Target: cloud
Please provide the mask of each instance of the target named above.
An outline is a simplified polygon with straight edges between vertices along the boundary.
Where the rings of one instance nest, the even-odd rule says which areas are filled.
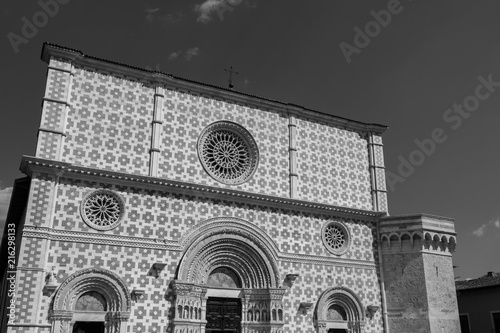
[[[157,8],[146,8],[145,10],[147,14],[146,17],[146,21],[148,22],[152,22],[154,19],[154,13],[158,12],[159,10],[158,6]]]
[[[193,57],[198,55],[200,54],[200,50],[199,47],[193,47],[188,49],[184,52],[181,50],[175,51],[171,53],[168,57],[169,62],[170,61],[173,61],[177,59],[184,53],[184,58],[186,61],[190,61]]]
[[[482,237],[484,233],[484,231],[487,226],[487,224],[483,224],[482,226],[477,229],[473,231],[473,234],[479,237]]]
[[[182,52],[180,49],[179,51],[173,52],[169,55],[168,60],[172,61],[173,60],[177,59]]]
[[[500,229],[500,219],[495,219],[497,220],[492,220],[487,223],[483,224],[477,229],[473,231],[473,234],[478,237],[482,237],[484,235],[486,228],[492,225],[495,227]]]
[[[203,3],[195,5],[194,11],[198,14],[197,21],[203,23],[207,23],[212,20],[211,19],[211,14],[216,11],[219,11],[222,7],[226,5],[225,0],[207,0],[203,2]]]
[[[184,56],[187,61],[190,61],[192,57],[199,55],[200,51],[198,47],[194,47],[187,50],[185,56]]]
[[[182,19],[182,14],[180,11],[176,11],[176,12],[165,15],[162,19],[168,23],[176,23],[181,21]]]
[[[181,21],[182,19],[182,12],[180,11],[175,11],[175,12],[164,15],[160,15],[160,8],[158,7],[156,8],[147,8],[145,9],[146,15],[146,21],[150,23],[154,21],[162,21],[168,23],[176,23]]]
[[[211,21],[213,13],[217,13],[221,21],[224,19],[223,14],[228,11],[233,11],[234,9],[233,7],[241,4],[244,0],[205,0],[203,3],[195,5],[194,10],[198,15],[197,21],[203,23],[207,23]]]

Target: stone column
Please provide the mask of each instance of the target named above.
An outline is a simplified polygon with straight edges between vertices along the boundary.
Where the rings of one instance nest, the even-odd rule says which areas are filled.
[[[74,322],[72,322],[73,314],[72,312],[68,311],[62,311],[58,310],[60,311],[55,311],[50,314],[50,319],[52,322],[52,332],[55,333],[71,333],[72,331]]]

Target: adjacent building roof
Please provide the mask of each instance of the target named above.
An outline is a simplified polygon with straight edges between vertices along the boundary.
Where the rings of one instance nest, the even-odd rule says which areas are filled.
[[[489,287],[500,286],[500,272],[489,272],[485,275],[475,279],[471,279],[460,281],[456,281],[456,290],[462,290],[482,288]]]

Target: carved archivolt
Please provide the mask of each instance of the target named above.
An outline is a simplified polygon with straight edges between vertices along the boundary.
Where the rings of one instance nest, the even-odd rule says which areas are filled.
[[[277,260],[277,247],[264,232],[249,222],[231,218],[218,218],[203,222],[187,235],[181,242],[186,249],[180,264],[177,277],[179,281],[203,285],[207,283],[208,274],[218,267],[228,267],[238,276],[243,288],[278,288],[279,278]]]
[[[365,314],[363,305],[359,297],[354,292],[347,288],[341,287],[334,287],[323,292],[319,299],[314,312],[314,322],[317,332],[328,332],[329,329],[349,329],[349,332],[358,333],[362,332],[362,328],[365,324]],[[344,318],[338,318],[332,319],[331,310],[340,312]]]
[[[130,294],[124,282],[114,273],[104,269],[96,268],[87,268],[79,271],[69,276],[59,287],[54,297],[52,305],[51,319],[55,322],[53,332],[69,332],[73,323],[73,314],[78,312],[76,305],[81,296],[91,293],[97,293],[102,297],[103,307],[106,311],[103,314],[103,320],[105,320],[106,332],[118,332],[125,329],[125,323],[128,319],[130,315],[131,303]]]
[[[234,218],[221,217],[204,221],[188,232],[180,242],[184,249],[184,253],[177,271],[177,279],[172,284],[172,288],[175,295],[175,317],[172,324],[173,333],[184,332],[204,332],[206,323],[206,306],[207,300],[205,296],[210,286],[206,284],[211,273],[223,273],[233,281],[231,288],[238,290],[242,305],[241,324],[242,331],[259,333],[282,332],[283,323],[283,306],[282,299],[287,289],[279,288],[280,281],[277,260],[278,248],[268,235],[256,226],[249,222]]]

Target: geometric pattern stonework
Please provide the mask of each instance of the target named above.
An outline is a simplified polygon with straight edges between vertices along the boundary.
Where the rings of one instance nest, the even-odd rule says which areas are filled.
[[[289,137],[289,119],[271,110],[264,110],[182,92],[165,89],[163,99],[158,164],[158,177],[194,183],[283,197],[288,197],[290,192]],[[104,74],[85,68],[76,67],[71,92],[71,105],[67,116],[66,135],[62,156],[63,161],[91,167],[143,175],[149,175],[151,138],[154,104],[154,89],[144,83]],[[364,134],[298,118],[296,139],[297,155],[297,199],[360,209],[372,210],[367,140]],[[252,177],[243,183],[239,181],[226,184],[206,172],[199,159],[196,147],[200,133],[209,125],[219,121],[234,122],[247,130],[254,139],[259,148],[259,162]],[[48,140],[52,137],[42,133],[44,140]],[[52,114],[63,114],[61,109]]]
[[[283,286],[283,332],[315,332],[313,312],[297,313],[302,303],[316,303],[325,291],[337,286],[352,291],[363,305],[381,306],[376,223],[356,214],[314,213],[274,201],[270,204],[258,200],[247,202],[209,195],[203,192],[172,189],[159,184],[134,182],[117,177],[101,178],[97,175],[46,174],[33,172],[27,215],[32,225],[26,224],[20,250],[19,266],[44,270],[19,270],[17,308],[27,310],[20,321],[47,325],[54,300],[40,293],[33,293],[46,283],[47,269],[51,269],[50,281],[56,284],[67,283],[84,271],[104,270],[117,277],[128,300],[132,291],[133,303],[127,311],[127,332],[170,332],[177,310],[171,282],[190,268],[188,258],[192,260],[212,285],[232,288],[247,285],[248,277],[241,275],[241,270],[222,261],[211,266],[197,257],[198,252],[190,249],[201,247],[212,257],[233,252],[228,248],[235,244],[252,243],[251,249],[259,252],[270,276],[256,274],[255,280],[274,286]],[[293,121],[286,112],[273,110],[272,104],[253,104],[225,101],[178,90],[155,87],[161,80],[154,83],[89,68],[80,61],[73,67],[51,60],[51,64],[66,71],[50,70],[42,123],[54,132],[41,132],[40,157],[53,158],[59,155],[62,161],[85,167],[155,177],[273,196],[290,198],[290,170],[297,173],[294,199],[358,209],[372,210],[368,138],[364,133],[298,117]],[[92,294],[79,294],[78,310],[112,311],[105,289],[100,289]],[[383,328],[381,311],[377,311],[363,328],[365,333],[381,332]],[[205,230],[210,233],[207,244],[200,241]],[[289,164],[295,155],[296,165]],[[160,135],[152,139],[153,130]],[[66,136],[57,134],[59,128]],[[154,167],[148,164],[157,161]]]
[[[152,118],[153,96],[148,88],[141,83],[87,70],[76,68],[72,87],[71,106],[67,119],[66,131],[67,135],[62,156],[63,161],[79,165],[127,173],[147,175],[149,168],[149,150],[151,142],[151,131],[150,126]]]
[[[298,309],[301,302],[313,302],[318,299],[322,292],[333,285],[346,287],[355,292],[365,304],[380,305],[380,294],[377,270],[369,265],[356,267],[356,263],[370,263],[377,262],[375,236],[376,228],[375,223],[354,219],[286,210],[251,204],[245,204],[172,193],[166,191],[150,190],[129,186],[107,186],[122,197],[128,204],[122,222],[115,229],[104,231],[107,236],[133,235],[135,240],[142,238],[174,241],[179,240],[202,221],[222,216],[238,218],[253,224],[272,238],[284,259],[280,260],[278,269],[282,282],[290,272],[299,274],[292,287],[283,297],[284,307]],[[56,280],[60,282],[77,271],[85,268],[98,267],[109,269],[122,278],[130,290],[144,289],[144,300],[134,304],[128,325],[132,332],[160,332],[165,326],[173,312],[172,304],[165,297],[165,288],[174,277],[183,252],[174,250],[144,248],[128,245],[126,241],[114,245],[90,243],[83,239],[79,242],[52,241],[47,266],[55,266]],[[89,181],[60,178],[54,221],[54,229],[65,230],[75,236],[102,233],[88,226],[79,216],[79,207],[83,198],[93,190],[102,188],[103,184]],[[321,227],[329,221],[341,221],[352,237],[351,247],[341,256],[342,261],[336,263],[335,256],[326,249],[321,240]],[[313,332],[312,311],[306,315],[300,316],[284,311],[284,332]],[[381,331],[382,324],[379,310],[367,324],[366,333],[373,333]],[[153,262],[163,262],[168,264],[157,279],[147,274]],[[48,314],[50,307],[49,300],[42,299],[43,312]],[[31,247],[22,248],[29,252],[20,256],[29,260]],[[20,298],[19,307],[27,306]],[[33,204],[45,206],[42,201]]]
[[[297,126],[297,141],[298,153],[297,164],[299,177],[298,184],[298,193],[299,199],[361,209],[372,210],[372,205],[367,142],[364,134],[303,120],[299,120]]]

